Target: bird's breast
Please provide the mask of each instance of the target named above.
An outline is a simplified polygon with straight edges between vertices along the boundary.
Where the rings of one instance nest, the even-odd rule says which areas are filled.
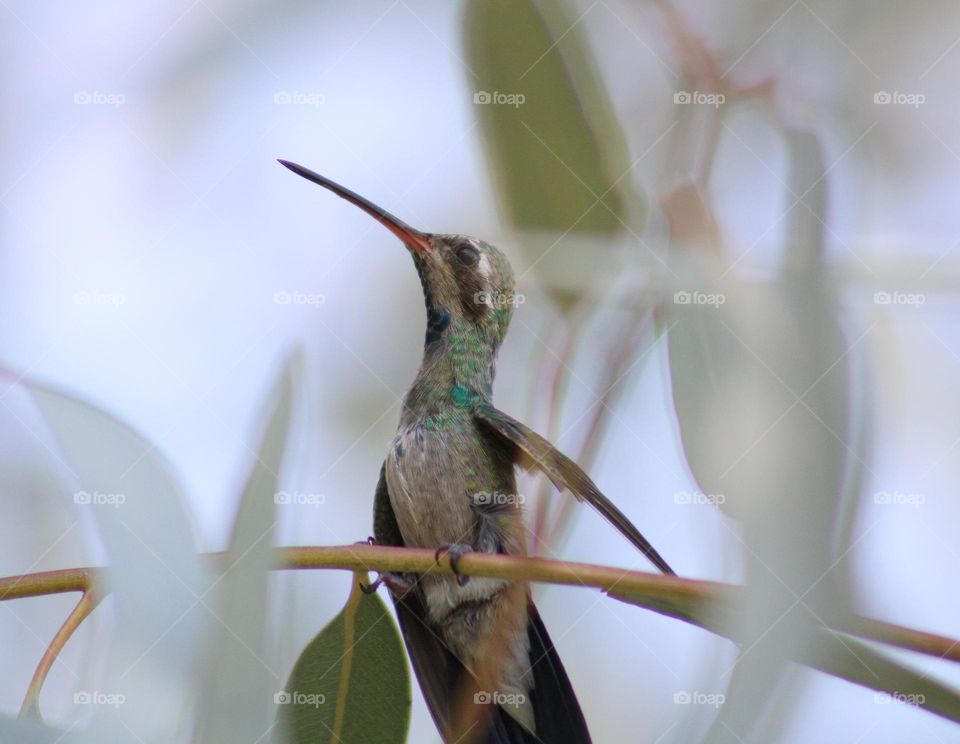
[[[440,427],[428,419],[398,431],[392,443],[386,462],[386,475],[390,498],[405,544],[419,547],[434,547],[446,543],[472,543],[478,517],[473,507],[473,493],[479,490],[485,476],[477,472],[480,461],[468,426],[463,424]]]

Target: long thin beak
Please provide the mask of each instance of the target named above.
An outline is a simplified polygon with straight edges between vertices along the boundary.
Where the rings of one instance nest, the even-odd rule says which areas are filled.
[[[404,222],[368,200],[352,191],[302,166],[279,158],[278,162],[295,173],[329,190],[363,210],[386,227],[411,249],[417,252],[425,252],[430,250],[431,246],[426,234],[413,228]]]

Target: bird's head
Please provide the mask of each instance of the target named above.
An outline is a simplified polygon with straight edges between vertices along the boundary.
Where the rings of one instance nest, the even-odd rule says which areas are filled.
[[[437,341],[449,332],[474,331],[470,335],[483,340],[495,350],[504,338],[517,297],[512,269],[504,254],[495,247],[481,240],[458,234],[434,234],[421,232],[354,192],[314,172],[288,161],[280,160],[281,164],[301,176],[328,189],[361,209],[382,224],[402,241],[412,256],[423,286],[428,315],[427,344]]]

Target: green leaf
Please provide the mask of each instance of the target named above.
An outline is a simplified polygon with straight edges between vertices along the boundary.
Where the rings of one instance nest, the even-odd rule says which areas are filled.
[[[467,4],[464,24],[468,65],[473,74],[468,76],[504,216],[514,227],[603,234],[619,232],[627,216],[624,182],[617,183],[629,165],[623,137],[582,34],[582,19],[567,14],[565,2],[538,3],[531,0],[490,0]]]
[[[300,743],[369,741],[381,744],[401,743],[406,740],[411,708],[410,677],[400,634],[384,603],[376,594],[365,595],[359,588],[360,580],[367,580],[364,574],[355,574],[354,585],[345,608],[304,649],[295,665],[283,694],[278,699],[278,728],[287,741]]]

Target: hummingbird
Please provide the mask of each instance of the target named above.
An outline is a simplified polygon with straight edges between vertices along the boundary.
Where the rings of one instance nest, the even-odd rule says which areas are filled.
[[[505,337],[515,302],[515,281],[508,258],[495,246],[467,235],[420,232],[362,196],[300,165],[279,159],[286,168],[357,206],[392,232],[410,252],[423,289],[427,318],[422,364],[403,402],[398,428],[380,472],[374,500],[374,540],[377,544],[437,549],[437,559],[446,552],[454,574],[382,575],[372,587],[387,582],[409,657],[433,719],[445,742],[576,744],[592,740],[577,697],[524,582],[460,575],[456,562],[469,551],[525,556],[527,543],[521,500],[516,494],[516,466],[544,473],[557,488],[592,506],[666,575],[675,573],[640,532],[577,464],[539,434],[492,405],[492,391],[497,353]]]

